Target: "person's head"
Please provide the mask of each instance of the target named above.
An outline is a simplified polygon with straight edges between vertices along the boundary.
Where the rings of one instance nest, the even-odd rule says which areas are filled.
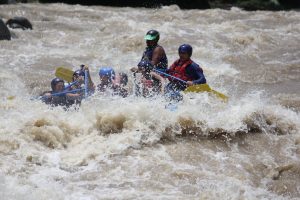
[[[80,65],[80,70],[84,71],[84,69],[85,65],[83,64]]]
[[[146,33],[145,38],[147,46],[149,46],[149,47],[157,45],[158,41],[159,41],[160,35],[158,31],[154,30],[150,30]]]
[[[62,79],[58,78],[54,78],[51,82],[51,88],[53,92],[60,92],[64,90],[64,81]]]
[[[150,73],[150,72],[153,68],[153,64],[152,66],[151,62],[143,60],[138,63],[138,67],[139,71],[141,71],[143,73]]]
[[[178,53],[181,60],[186,60],[190,59],[191,55],[192,57],[192,52],[193,50],[191,45],[187,44],[182,44],[178,49]]]
[[[85,74],[84,71],[80,70],[76,70],[73,74],[73,81],[79,81],[80,84],[83,80],[84,81]]]
[[[120,83],[121,85],[126,86],[128,82],[128,77],[126,73],[121,72],[120,74],[119,72],[120,78],[121,76]]]
[[[115,73],[112,67],[104,67],[100,68],[99,72],[99,76],[101,83],[106,84],[110,83],[115,77]]]

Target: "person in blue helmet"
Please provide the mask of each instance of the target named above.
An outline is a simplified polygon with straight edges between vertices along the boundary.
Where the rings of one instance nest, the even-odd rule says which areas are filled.
[[[58,95],[55,94],[62,92],[64,92],[65,91],[64,82],[62,79],[58,78],[54,78],[51,82],[51,87],[52,91],[48,91],[43,93],[41,96],[43,98],[41,98],[44,103],[49,104],[53,106],[67,106],[67,107],[73,104],[76,99],[81,99],[81,95],[79,94],[74,94],[70,93]]]
[[[73,73],[73,76],[72,81],[78,81],[77,83],[70,87],[70,90],[79,89],[81,89],[83,84],[84,84],[85,76],[85,72],[83,71],[87,70],[88,72],[88,90],[89,94],[90,94],[94,93],[95,89],[95,86],[91,78],[88,67],[85,65],[80,65],[81,69],[77,70]],[[84,91],[80,92],[83,93],[84,93]]]
[[[167,71],[168,74],[172,76],[177,78],[177,79],[170,77],[169,78],[170,83],[166,86],[166,91],[180,91],[184,90],[189,86],[195,85],[198,84],[205,84],[206,82],[205,76],[204,76],[202,68],[192,60],[191,59],[192,54],[193,50],[192,46],[188,44],[182,44],[178,49],[179,59],[175,61]],[[179,79],[183,80],[181,81],[177,80]]]
[[[158,45],[158,42],[160,38],[160,35],[158,31],[156,30],[149,30],[146,34],[145,36],[146,44],[147,45],[145,50],[142,56],[141,61],[147,61],[151,63],[153,65],[154,69],[165,72],[168,66],[168,60],[164,49],[162,46]],[[131,68],[132,73],[133,72],[139,72],[138,67],[135,67]]]
[[[112,90],[113,94],[114,95],[118,95],[123,97],[127,97],[128,96],[128,92],[125,88],[128,82],[128,78],[127,74],[123,73],[120,73],[116,74],[112,67],[101,67],[99,71],[100,84],[97,87],[99,92],[104,92],[107,90]]]
[[[142,96],[147,97],[151,97],[158,94],[163,93],[163,86],[165,82],[163,77],[162,77],[151,70],[155,67],[148,61],[143,60],[139,62],[138,67],[138,73],[139,71],[142,75],[142,77],[139,86],[138,84],[138,89],[142,88],[141,89],[141,93],[139,90],[138,94],[142,94]]]
[[[84,87],[85,81],[85,72],[83,71],[87,70],[88,71],[87,76],[88,74],[88,95],[90,95],[94,93],[95,91],[95,86],[91,78],[88,67],[85,65],[80,65],[81,69],[77,70],[73,73],[72,82],[73,82],[77,81],[78,82],[67,89],[70,90],[76,90],[83,89],[74,93],[82,98],[68,99],[70,100],[68,100],[70,104],[76,104],[80,105],[83,98],[84,98],[85,90],[82,90],[86,88]],[[66,85],[67,87],[69,86],[67,85]]]

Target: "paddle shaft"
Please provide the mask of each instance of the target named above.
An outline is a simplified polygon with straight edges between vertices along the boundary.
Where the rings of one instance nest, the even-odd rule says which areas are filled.
[[[86,89],[75,89],[73,90],[60,92],[51,94],[53,96],[59,96],[64,94],[78,92]]]
[[[83,71],[85,72],[85,98],[87,98],[88,94],[88,71],[87,70]]]
[[[168,74],[155,69],[152,70],[158,73],[162,74],[168,77],[170,77],[174,79],[182,82],[186,84],[188,82],[174,76]]]
[[[85,89],[75,89],[73,90],[60,92],[51,94],[51,96],[56,96],[65,95],[63,94],[78,92],[83,90]],[[38,97],[32,97],[31,100],[36,99],[40,99],[49,98],[46,96],[40,96]]]
[[[78,83],[78,81],[75,81],[69,84],[69,85],[65,87],[65,90],[70,88],[72,86]]]

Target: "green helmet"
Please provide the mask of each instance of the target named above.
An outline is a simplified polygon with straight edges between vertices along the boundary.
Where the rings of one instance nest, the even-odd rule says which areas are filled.
[[[159,40],[159,36],[160,36],[158,31],[154,30],[150,30],[146,33],[145,40]]]

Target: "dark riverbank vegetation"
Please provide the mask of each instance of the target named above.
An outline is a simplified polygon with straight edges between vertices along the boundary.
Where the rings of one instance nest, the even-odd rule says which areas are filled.
[[[256,10],[281,10],[300,9],[300,0],[148,0],[144,1],[138,0],[0,0],[0,4],[21,3],[30,3],[34,2],[47,3],[65,3],[70,4],[93,5],[115,6],[126,7],[141,7],[154,8],[176,4],[182,9],[205,9],[214,8],[229,9],[232,7],[238,7],[242,9],[251,11]]]

